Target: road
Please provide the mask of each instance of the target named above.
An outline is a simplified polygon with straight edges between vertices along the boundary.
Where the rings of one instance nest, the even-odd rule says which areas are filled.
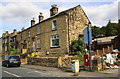
[[[32,69],[23,68],[19,67],[12,67],[10,68],[2,67],[2,77],[52,77],[50,76],[55,77],[59,77],[59,75],[56,75],[52,73],[49,73],[45,71],[40,71]]]
[[[64,72],[60,70],[55,69],[57,70],[48,70],[42,69],[44,70],[40,69],[40,70],[25,68],[21,67],[9,67],[11,68],[2,67],[2,77],[73,77],[73,74],[75,73],[69,72]],[[75,77],[118,77],[118,73],[106,74],[99,72],[93,72],[84,71],[80,72],[78,76]],[[115,73],[117,71],[116,69]]]

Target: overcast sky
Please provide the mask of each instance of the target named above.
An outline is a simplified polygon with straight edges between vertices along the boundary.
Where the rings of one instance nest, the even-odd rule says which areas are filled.
[[[50,16],[50,9],[52,4],[57,4],[59,9],[58,8],[59,12],[60,12],[67,9],[71,8],[77,5],[81,5],[83,9],[89,18],[92,23],[92,25],[96,25],[102,27],[100,26],[104,26],[109,22],[107,21],[111,20],[111,22],[117,22],[118,20],[118,0],[97,0],[97,3],[96,0],[88,0],[83,2],[82,0],[50,0],[43,0],[45,1],[35,0],[33,3],[33,0],[30,0],[29,2],[26,0],[5,0],[1,2],[0,7],[0,36],[5,31],[13,32],[13,29],[21,30],[22,26],[23,27],[27,28],[30,27],[30,20],[34,17],[36,21],[37,24],[38,22],[38,18],[39,12],[42,12],[45,18],[51,17]]]

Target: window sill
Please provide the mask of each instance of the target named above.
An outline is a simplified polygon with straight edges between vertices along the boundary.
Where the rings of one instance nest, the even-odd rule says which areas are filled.
[[[41,35],[39,34],[38,34],[36,35]]]
[[[58,29],[52,29],[52,31],[56,31]]]
[[[55,46],[57,47],[49,47],[52,48],[60,48],[60,46]]]
[[[42,48],[38,48],[36,49],[40,49]]]

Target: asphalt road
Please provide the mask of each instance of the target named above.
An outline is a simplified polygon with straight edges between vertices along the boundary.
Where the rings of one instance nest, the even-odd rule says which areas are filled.
[[[20,67],[9,67],[11,68],[2,67],[2,77],[74,77],[71,75],[75,74],[71,72],[65,72],[57,70],[53,71],[47,70],[41,70],[31,69]],[[118,77],[118,73],[108,74],[104,74],[100,72],[89,72],[84,71],[80,72],[78,76],[75,77]],[[115,73],[117,71],[116,69]]]
[[[2,67],[2,77],[48,77],[52,76],[53,77],[58,76],[50,73],[44,72],[46,71],[39,71],[32,69],[23,68],[19,67],[12,67],[10,68]]]

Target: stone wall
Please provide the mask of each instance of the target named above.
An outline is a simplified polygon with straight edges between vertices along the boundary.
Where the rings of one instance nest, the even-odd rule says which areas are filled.
[[[66,67],[71,65],[71,57],[46,57],[34,58],[30,58],[32,57],[28,58],[28,62],[27,60],[28,64],[33,65],[37,65],[51,67]]]
[[[79,39],[79,35],[83,35],[83,31],[86,27],[86,24],[90,23],[89,22],[89,20],[83,10],[81,6],[78,6],[76,7],[72,10],[68,11],[69,17],[68,16],[69,20],[69,30],[70,42],[70,44],[72,40],[78,40]]]

